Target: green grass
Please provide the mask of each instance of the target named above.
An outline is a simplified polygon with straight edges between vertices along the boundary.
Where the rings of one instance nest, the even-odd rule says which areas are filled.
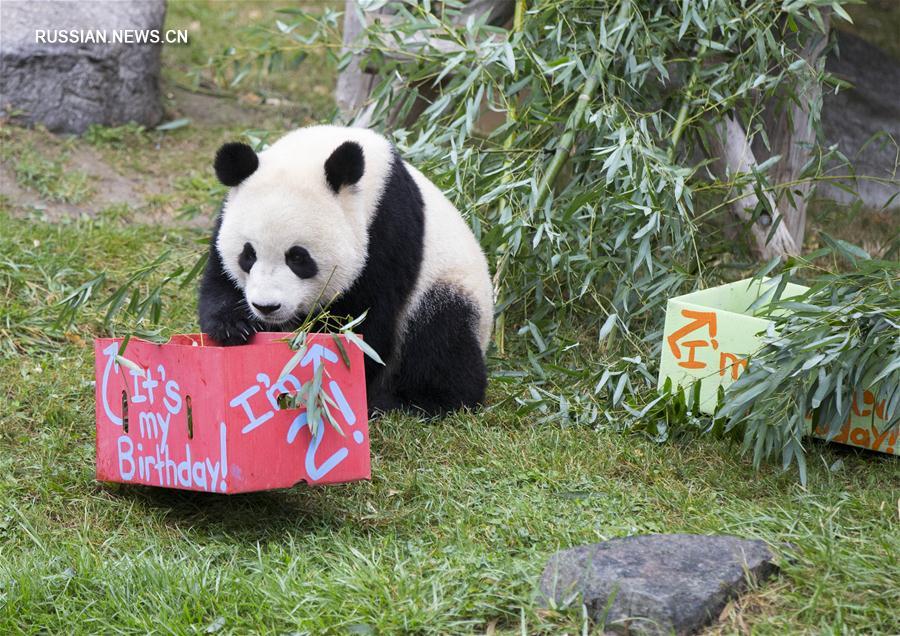
[[[409,416],[392,416],[372,424],[372,482],[227,497],[101,484],[93,479],[93,336],[102,332],[100,310],[89,309],[79,327],[63,335],[48,328],[56,301],[100,270],[110,275],[107,291],[138,264],[167,249],[187,263],[196,256],[202,231],[119,223],[115,218],[54,224],[11,216],[0,208],[0,286],[3,310],[0,339],[3,415],[0,444],[0,633],[184,633],[265,631],[310,633],[483,632],[490,627],[501,633],[552,633],[581,630],[581,615],[576,607],[547,613],[532,604],[535,583],[546,558],[558,548],[646,532],[726,533],[764,539],[781,552],[787,543],[794,547],[778,579],[753,591],[731,611],[722,631],[732,634],[747,626],[755,633],[818,632],[896,633],[900,560],[900,464],[892,458],[811,442],[809,488],[770,466],[756,474],[732,444],[688,437],[664,445],[607,430],[540,424],[506,406],[426,424]],[[165,324],[172,331],[195,329],[193,288],[167,298]],[[494,405],[519,389],[495,378],[490,397]]]
[[[170,86],[193,89],[250,104],[266,104],[280,109],[294,118],[320,118],[334,109],[333,94],[336,60],[324,47],[313,50],[297,45],[294,49],[272,56],[267,46],[269,42],[278,42],[283,46],[287,41],[276,28],[276,19],[290,24],[294,17],[277,11],[281,9],[297,9],[297,3],[253,0],[239,2],[220,2],[213,0],[170,3],[166,28],[188,30],[189,45],[164,47],[163,66]],[[324,9],[343,10],[343,2],[334,0],[303,3],[304,10],[311,12]],[[217,58],[226,50],[233,51],[226,64],[217,62]],[[293,32],[301,36],[309,32],[303,25]]]
[[[68,165],[69,143],[54,140],[51,150],[39,150],[27,135],[17,135],[12,129],[3,127],[0,131],[0,159],[11,166],[19,186],[37,193],[40,197],[49,201],[78,204],[89,200],[93,193],[90,176],[81,170]],[[31,137],[39,137],[43,133],[39,131]]]
[[[84,141],[93,146],[100,147],[107,146],[115,148],[133,148],[135,144],[141,144],[147,132],[143,126],[132,122],[121,126],[110,127],[94,124],[90,125],[82,137]]]
[[[205,61],[232,39],[254,44],[281,4],[169,3],[167,28],[191,28],[191,45],[163,50],[167,119],[186,116],[184,85],[215,94],[194,111],[216,114],[216,120],[193,117],[190,125],[164,134],[131,126],[93,129],[80,139],[59,140],[42,131],[3,127],[0,148],[31,149],[50,164],[32,173],[52,185],[63,175],[52,167],[66,149],[92,150],[121,175],[158,184],[142,201],[108,207],[93,218],[64,216],[48,223],[8,196],[0,196],[0,571],[0,634],[35,633],[485,633],[575,633],[583,628],[578,607],[549,612],[533,606],[535,584],[546,558],[559,548],[639,533],[662,532],[726,533],[766,540],[778,551],[793,546],[780,575],[730,607],[719,630],[725,633],[899,633],[900,461],[817,441],[809,443],[809,487],[769,465],[756,473],[736,447],[723,441],[683,437],[661,446],[643,437],[520,416],[503,400],[524,390],[517,384],[492,378],[488,410],[429,423],[396,414],[372,424],[372,482],[227,497],[95,483],[92,337],[106,334],[100,302],[138,266],[167,249],[188,269],[198,257],[208,232],[171,221],[183,213],[209,219],[221,194],[209,166],[216,147],[250,129],[283,130],[328,116],[334,69],[324,56],[304,60],[298,70],[245,80],[231,90]],[[102,272],[108,276],[76,327],[64,333],[52,324],[62,298]],[[194,286],[166,293],[163,323],[167,332],[196,331]],[[133,220],[133,208],[159,212],[169,220],[159,226]],[[258,101],[287,95],[299,103],[275,108]],[[506,333],[507,348],[516,351],[518,335]],[[128,328],[128,319],[111,327],[120,335]],[[49,201],[56,183],[37,194]]]

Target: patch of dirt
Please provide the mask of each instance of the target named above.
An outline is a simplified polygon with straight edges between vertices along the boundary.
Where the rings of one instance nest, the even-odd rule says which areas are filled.
[[[228,96],[216,96],[209,94],[194,92],[175,87],[171,89],[166,96],[171,100],[168,110],[178,117],[185,117],[191,119],[193,123],[200,123],[206,127],[226,126],[224,127],[243,126],[249,129],[264,126],[271,114],[237,98]]]
[[[229,128],[271,130],[286,130],[311,124],[317,121],[314,110],[309,104],[292,101],[281,97],[260,97],[258,93],[250,92],[234,95],[217,95],[210,91],[201,90],[198,92],[184,89],[178,86],[171,86],[165,93],[167,114],[173,119],[184,117],[191,119],[193,123],[207,128],[222,127]],[[325,97],[329,99],[332,92],[329,86],[315,85],[311,90],[318,101]]]
[[[108,165],[96,150],[87,146],[76,146],[68,157],[69,163],[88,173],[92,178],[95,194],[91,202],[91,207],[101,209],[118,204],[127,204],[135,209],[143,207],[147,196],[159,192],[165,184],[164,180],[157,176],[144,174],[140,175],[125,175],[121,174]]]
[[[114,215],[132,222],[159,224],[183,224],[208,228],[211,220],[204,215],[188,221],[178,217],[186,194],[178,190],[177,179],[204,173],[210,165],[216,147],[224,141],[237,138],[246,130],[284,130],[311,123],[308,108],[296,103],[274,98],[264,103],[257,95],[219,96],[169,86],[165,91],[167,120],[186,118],[191,120],[190,127],[174,135],[147,141],[133,150],[98,148],[79,138],[69,141],[40,130],[16,129],[14,135],[25,140],[48,159],[58,159],[65,143],[65,165],[70,169],[87,173],[93,194],[78,204],[45,199],[37,192],[17,182],[12,159],[0,160],[0,193],[15,214],[31,214],[36,210],[49,221],[82,216],[96,217],[109,208],[121,207]]]
[[[161,192],[166,180],[152,175],[123,175],[114,170],[95,149],[86,145],[75,145],[68,154],[66,162],[68,166],[86,173],[89,177],[93,194],[85,201],[77,204],[43,199],[38,193],[19,184],[12,165],[7,161],[0,162],[0,193],[8,199],[13,208],[26,211],[37,210],[50,221],[56,221],[64,217],[77,217],[83,215],[94,217],[104,210],[114,206],[127,205],[135,214],[134,219],[143,222],[157,222],[161,220],[153,214],[145,214],[148,195]],[[48,153],[56,150],[47,148]]]

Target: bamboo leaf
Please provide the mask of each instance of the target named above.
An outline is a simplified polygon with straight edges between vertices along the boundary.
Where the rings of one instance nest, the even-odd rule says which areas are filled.
[[[363,351],[364,354],[379,364],[384,365],[383,361],[377,352],[357,335],[351,332],[345,332],[344,335],[356,346]]]

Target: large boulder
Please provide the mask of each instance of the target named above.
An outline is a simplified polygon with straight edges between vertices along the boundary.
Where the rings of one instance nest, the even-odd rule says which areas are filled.
[[[896,196],[900,191],[897,155],[900,142],[900,62],[877,47],[849,33],[838,31],[838,49],[829,54],[826,69],[838,77],[851,83],[852,87],[833,94],[832,90],[823,95],[822,124],[826,144],[835,144],[850,159],[857,174],[861,176],[856,183],[851,183],[867,206],[879,208],[891,201],[890,208],[900,208],[900,197]],[[854,202],[855,196],[828,183],[817,186],[817,192],[827,198],[846,203]],[[894,180],[891,184],[864,177]],[[846,174],[846,169],[840,169],[837,174]]]
[[[132,121],[148,126],[157,125],[163,114],[159,85],[161,44],[113,43],[114,32],[157,30],[161,37],[166,8],[165,0],[143,0],[132,2],[97,0],[78,2],[15,0],[3,0],[0,4],[0,115],[12,116],[30,123],[42,123],[51,131],[81,133],[91,124],[118,125]],[[88,41],[99,37],[101,32],[107,43]]]
[[[614,539],[596,544],[580,546],[554,554],[547,563],[541,579],[538,601],[541,605],[560,607],[575,603],[583,603],[592,619],[607,630],[636,634],[690,634],[716,619],[729,599],[743,590],[749,577],[761,580],[776,570],[772,554],[764,542],[728,536],[673,535],[646,535]]]

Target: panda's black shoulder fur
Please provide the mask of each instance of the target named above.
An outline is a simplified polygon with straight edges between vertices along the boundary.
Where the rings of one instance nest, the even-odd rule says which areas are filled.
[[[343,293],[332,306],[332,313],[336,315],[358,316],[364,311],[368,311],[367,317],[359,329],[366,341],[386,360],[394,353],[398,321],[416,284],[423,259],[424,230],[425,222],[423,197],[417,185],[398,153],[394,151],[391,158],[391,164],[381,196],[369,227],[368,250],[365,267],[350,289]],[[377,373],[377,364],[367,359],[367,375],[370,383],[372,374]]]

